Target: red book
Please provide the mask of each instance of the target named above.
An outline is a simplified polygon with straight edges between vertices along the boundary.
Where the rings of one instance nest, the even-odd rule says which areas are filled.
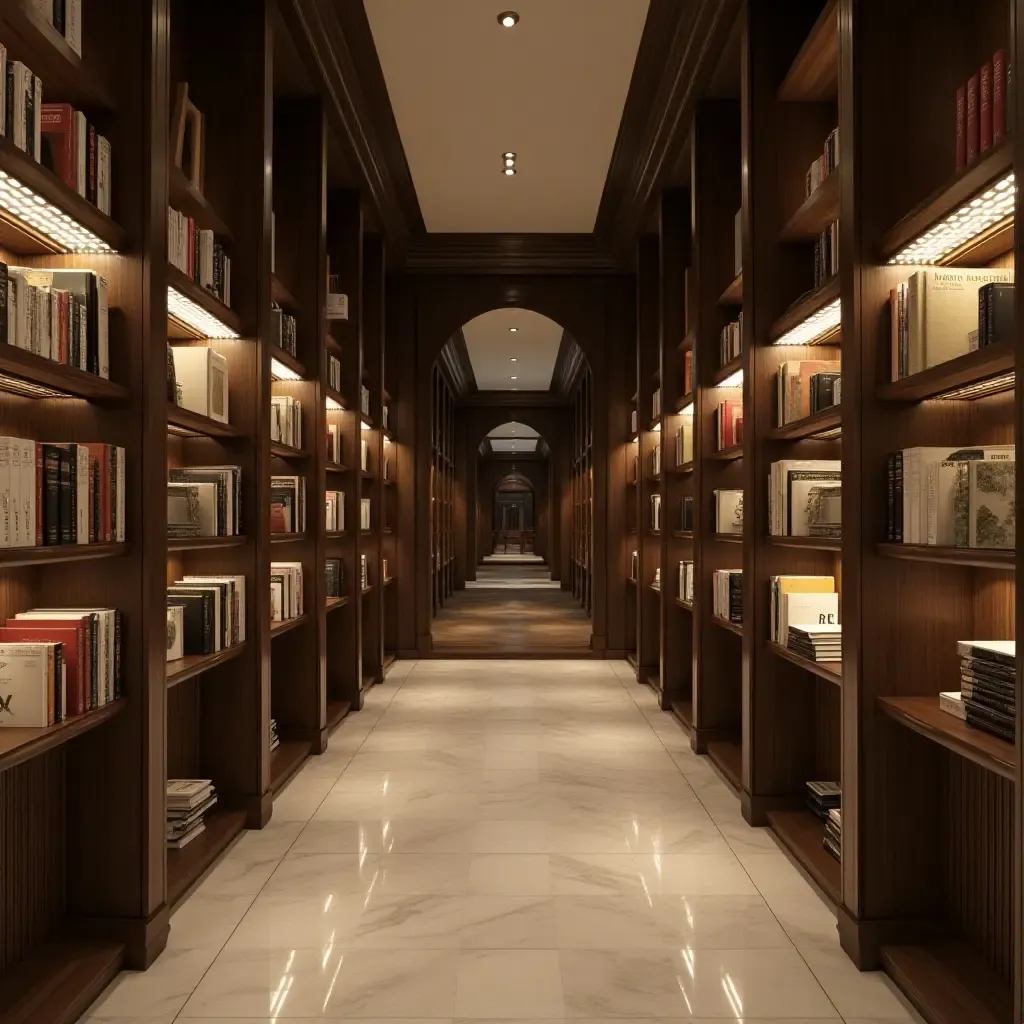
[[[980,68],[979,87],[979,151],[984,152],[991,148],[993,139],[992,94],[992,83],[993,71],[991,62],[987,62]]]
[[[76,189],[77,175],[76,133],[74,127],[74,110],[69,103],[44,103],[41,107],[40,119],[41,125],[41,151],[42,163],[72,189]]]
[[[992,140],[993,144],[999,143],[1006,133],[1006,55],[1005,50],[1001,49],[994,54],[992,61]]]
[[[966,96],[966,162],[968,166],[977,158],[979,150],[979,128],[980,116],[979,105],[980,77],[978,72],[967,81]]]
[[[77,622],[73,620],[28,620],[8,619],[6,627],[0,627],[0,642],[58,642],[64,645],[65,682],[66,692],[66,713],[68,717],[84,714],[90,703],[90,685],[91,654],[86,627],[87,620],[83,618]]]
[[[693,392],[692,369],[692,358],[693,354],[692,349],[687,349],[684,354],[684,378],[683,395],[689,395]]]
[[[956,91],[956,171],[962,171],[966,165],[966,88],[962,86]]]

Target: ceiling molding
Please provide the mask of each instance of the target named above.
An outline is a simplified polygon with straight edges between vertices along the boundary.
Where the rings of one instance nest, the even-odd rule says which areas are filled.
[[[564,397],[569,395],[575,382],[585,363],[585,358],[581,348],[567,331],[563,331],[551,380],[550,390]]]
[[[440,353],[439,362],[456,397],[464,401],[478,392],[475,377],[461,327],[445,344]]]
[[[515,453],[507,452],[490,452],[482,456],[490,461],[511,462],[538,462],[546,460],[549,456],[548,450],[542,453],[539,449],[532,452]]]
[[[386,92],[362,3],[327,4],[319,0],[281,0],[281,11],[309,68],[315,70],[329,123],[349,150],[369,201],[376,212],[389,243],[401,262],[413,234],[423,233],[424,226]]]
[[[740,0],[651,0],[649,11],[594,230],[616,253],[628,253],[639,232],[648,206],[658,187],[666,184],[684,146],[696,101],[713,75],[715,63],[734,26],[742,5]]]
[[[565,406],[567,402],[566,398],[550,391],[478,391],[461,397],[461,404],[468,406],[501,407],[517,408],[522,407],[552,407]]]
[[[404,270],[417,273],[448,272],[495,274],[514,272],[576,274],[608,274],[621,273],[625,267],[594,234],[564,234],[542,233],[515,234],[431,233],[415,237],[408,248]]]

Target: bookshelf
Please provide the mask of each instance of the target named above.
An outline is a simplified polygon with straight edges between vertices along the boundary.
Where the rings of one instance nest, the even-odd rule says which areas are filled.
[[[639,577],[639,542],[638,525],[640,476],[642,471],[640,451],[639,390],[636,386],[637,372],[637,346],[628,348],[623,377],[626,386],[634,388],[627,406],[627,418],[623,425],[625,458],[623,464],[624,484],[622,492],[625,506],[623,516],[624,525],[622,559],[625,582],[625,610],[623,635],[626,658],[639,679],[638,663],[639,611],[641,603]]]
[[[574,387],[572,409],[572,454],[570,491],[572,507],[571,568],[572,572],[571,586],[573,595],[590,615],[593,609],[594,493],[593,486],[593,376],[589,367],[585,365]]]
[[[455,579],[453,521],[453,510],[455,475],[454,453],[455,449],[455,407],[453,391],[440,366],[436,364],[432,370],[431,399],[431,428],[432,448],[430,472],[431,583],[432,613],[436,614],[453,592]]]

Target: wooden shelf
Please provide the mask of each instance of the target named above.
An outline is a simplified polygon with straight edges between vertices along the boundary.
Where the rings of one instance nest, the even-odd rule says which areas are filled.
[[[842,538],[826,537],[781,536],[767,535],[765,539],[767,543],[777,547],[797,548],[807,550],[842,551]]]
[[[730,533],[712,533],[708,535],[711,540],[718,542],[739,544],[743,544],[743,535]]]
[[[344,397],[340,392],[324,384],[323,389],[325,397],[331,399],[342,408],[336,409],[327,408],[328,415],[336,414],[346,410],[347,406]]]
[[[1010,572],[1015,572],[1015,551],[1011,549],[957,548],[928,545],[917,545],[889,542],[876,544],[876,551],[880,556],[897,559],[963,566],[999,569]]]
[[[285,310],[293,310],[297,307],[297,303],[292,293],[285,283],[275,274],[271,274],[271,299]]]
[[[231,438],[244,436],[240,430],[230,424],[222,423],[204,415],[193,412],[168,402],[167,407],[167,420],[169,432],[183,434],[187,436],[202,436],[216,438]]]
[[[838,905],[841,901],[841,864],[824,847],[825,823],[806,808],[788,810],[768,810],[767,815],[768,823],[779,839],[832,902]]]
[[[1011,780],[1015,778],[1017,757],[1014,744],[974,727],[942,710],[937,697],[878,697],[881,710],[890,717],[928,739],[1000,776]]]
[[[335,700],[328,698],[327,703],[326,728],[330,731],[337,727],[349,713],[351,706],[350,701],[340,700]]]
[[[271,638],[275,638],[281,635],[297,628],[305,624],[309,619],[308,613],[304,613],[299,616],[272,623],[270,631]]]
[[[271,360],[275,360],[288,368],[300,378],[305,379],[307,375],[307,370],[304,364],[280,346],[274,345],[270,345]]]
[[[879,258],[881,263],[887,263],[912,242],[991,184],[1013,170],[1013,138],[1009,135],[972,164],[960,172],[886,232],[879,244]],[[945,257],[941,262],[949,262],[951,257]]]
[[[361,594],[364,596],[370,593],[375,587],[371,584],[371,585],[361,588]],[[446,561],[445,566],[446,567],[448,563]]]
[[[912,402],[939,397],[1013,373],[1015,366],[1015,358],[1012,341],[1004,341],[982,348],[899,380],[883,384],[876,389],[876,397],[881,401]],[[1012,376],[1005,383],[1004,391],[1012,389],[1014,384]]]
[[[393,576],[387,578],[383,581],[382,586],[386,587],[392,585],[395,581],[395,577]]]
[[[345,464],[340,463],[326,462],[326,471],[332,473],[346,473],[350,469]]]
[[[0,344],[0,391],[40,398],[57,397],[76,397],[102,404],[125,403],[129,397],[128,389],[113,381],[6,344]]]
[[[328,331],[325,335],[325,344],[329,352],[330,352],[340,359],[343,355],[343,349],[341,343]]]
[[[247,649],[244,641],[210,655],[187,655],[181,659],[166,662],[166,683],[169,688],[177,685],[215,668],[240,656]]]
[[[684,474],[693,473],[695,466],[695,462],[692,460],[681,465],[672,467],[670,471],[680,474]]]
[[[348,531],[326,531],[325,536],[327,540],[338,540],[348,536]]]
[[[310,747],[309,742],[282,740],[271,754],[270,785],[271,791],[276,795],[298,770],[309,755]]]
[[[678,349],[682,352],[693,348],[696,339],[696,335],[695,331],[691,329],[685,335],[678,345]]]
[[[817,662],[802,656],[789,648],[770,641],[767,648],[780,658],[789,662],[824,680],[841,687],[842,679],[842,662]]]
[[[84,939],[59,939],[43,945],[8,970],[0,984],[0,1020],[6,1024],[32,1024],[36,1022],[70,1022],[80,1019],[122,969],[125,957],[125,948],[121,943]]]
[[[168,551],[198,550],[244,546],[248,542],[248,535],[238,535],[211,537],[198,537],[168,538]]]
[[[789,219],[780,234],[780,242],[813,241],[839,217],[841,194],[839,168],[837,167],[803,202]]]
[[[305,448],[301,449],[288,445],[282,444],[278,442],[271,442],[271,454],[276,457],[286,459],[305,459],[309,457],[309,453]]]
[[[712,386],[721,386],[723,382],[737,373],[742,370],[743,357],[741,352],[740,354],[716,370],[712,377]],[[739,388],[742,385],[734,385]]]
[[[719,306],[729,306],[742,305],[743,301],[743,276],[741,272],[725,289],[718,300]]]
[[[169,186],[168,203],[170,207],[194,219],[200,229],[213,231],[217,241],[223,243],[230,243],[233,239],[230,229],[208,200],[191,182],[182,170],[174,164],[172,159],[168,169],[168,180]]]
[[[733,787],[737,790],[742,789],[742,746],[740,741],[729,739],[708,740],[707,747],[707,754]]]
[[[672,530],[671,534],[674,538],[681,539],[693,539],[694,535],[693,530]]]
[[[813,438],[817,435],[825,432],[838,431],[841,426],[841,406],[833,406],[818,411],[802,418],[773,429],[767,433],[766,440],[798,440],[808,438]]]
[[[1012,1005],[1012,985],[1007,984],[978,954],[976,945],[955,939],[929,944],[906,946],[882,946],[881,957],[885,969],[914,1005],[931,1024],[1010,1024],[1013,1018]]]
[[[742,458],[744,453],[744,446],[742,442],[728,448],[711,452],[708,456],[709,459],[716,461],[732,461]]]
[[[816,313],[840,298],[840,278],[838,272],[822,285],[800,297],[774,322],[769,330],[769,341],[776,342],[792,329],[803,323]],[[839,345],[839,334],[837,328],[802,344],[809,345]]]
[[[330,612],[346,605],[349,600],[347,596],[343,596],[339,597],[330,597],[326,599],[326,611]]]
[[[40,728],[0,728],[0,771],[4,771],[56,748],[104,724],[124,711],[128,703],[126,699],[119,699],[82,715],[71,717],[56,725]]]
[[[57,564],[120,557],[128,552],[128,545],[124,543],[115,544],[90,544],[86,545],[68,544],[14,548],[0,548],[0,570],[22,566]]]
[[[210,292],[189,278],[176,267],[168,263],[166,270],[168,286],[172,288],[193,302],[219,321],[230,330],[239,335],[243,335],[243,326],[239,316]],[[190,331],[191,336],[202,337],[200,333]]]
[[[270,538],[272,544],[283,544],[299,542],[308,539],[308,534],[304,532],[292,532],[290,533],[271,533]]]
[[[17,147],[9,137],[0,136],[0,170],[34,192],[38,196],[60,210],[80,226],[90,232],[116,252],[123,252],[128,246],[127,235],[118,224],[53,173]],[[60,243],[38,234],[36,229],[19,221],[4,211],[0,216],[6,226],[0,227],[0,241],[14,252],[25,255],[42,255],[67,251]]]
[[[675,600],[677,605],[687,610],[693,611],[694,607],[693,603],[677,597]]]
[[[733,633],[739,636],[743,636],[744,629],[742,623],[736,623],[714,614],[710,616],[711,621],[717,626]]]
[[[167,903],[173,907],[244,829],[245,815],[242,811],[222,809],[219,804],[204,816],[205,831],[181,850],[168,849],[166,860],[167,890]]]
[[[799,51],[779,89],[778,98],[783,101],[818,101],[836,99],[838,94],[838,0],[831,0],[825,7]]]

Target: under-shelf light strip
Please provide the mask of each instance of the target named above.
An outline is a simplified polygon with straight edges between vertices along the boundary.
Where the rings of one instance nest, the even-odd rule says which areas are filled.
[[[343,411],[344,407],[332,397],[326,395],[325,400],[325,405],[327,410],[332,411]]]
[[[1013,216],[1015,200],[1015,175],[1010,173],[981,194],[964,204],[951,214],[915,240],[890,260],[890,264],[925,264],[934,263],[997,224]]]
[[[808,345],[816,343],[832,335],[841,327],[841,300],[837,299],[816,312],[776,340],[775,345]]]
[[[273,379],[278,380],[297,381],[302,379],[301,375],[273,357],[271,363],[271,374]]]
[[[728,377],[718,383],[715,387],[724,388],[735,388],[742,387],[743,383],[743,370],[739,369]]]
[[[112,252],[110,246],[61,210],[51,204],[12,176],[0,170],[0,207],[16,220],[27,226],[32,232],[40,234],[60,249],[71,252],[93,253]]]
[[[1011,371],[985,380],[972,383],[935,396],[940,399],[955,400],[974,400],[1013,389],[1015,385],[1015,372]]]
[[[238,333],[227,327],[224,323],[187,297],[172,287],[168,286],[167,295],[168,314],[198,333],[202,337],[214,339],[231,339],[239,337]]]

